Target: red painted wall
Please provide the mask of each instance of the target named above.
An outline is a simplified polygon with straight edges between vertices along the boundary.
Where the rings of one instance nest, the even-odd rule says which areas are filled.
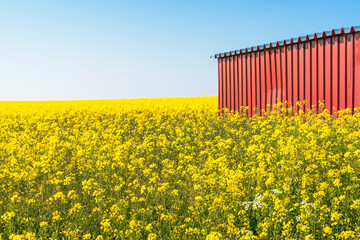
[[[243,106],[249,106],[249,115],[259,113],[269,105],[273,105],[279,101],[285,102],[286,100],[297,110],[296,102],[306,100],[307,109],[321,101],[325,101],[325,107],[332,113],[338,110],[349,108],[355,108],[360,106],[360,31],[352,29],[347,33],[342,29],[338,34],[333,30],[331,34],[324,33],[319,37],[315,35],[311,39],[307,35],[305,40],[300,38],[296,41],[287,42],[266,46],[215,55],[218,59],[219,107],[237,111]]]

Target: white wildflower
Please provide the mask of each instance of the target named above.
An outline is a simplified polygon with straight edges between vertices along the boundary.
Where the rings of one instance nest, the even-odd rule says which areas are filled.
[[[251,207],[254,211],[255,210],[259,208],[263,208],[267,206],[265,203],[260,203],[260,202],[263,197],[261,194],[256,194],[254,201],[248,202],[246,202],[246,201],[241,204],[244,206],[244,207],[246,211]]]
[[[282,194],[283,192],[277,189],[272,189],[271,191],[276,194]]]
[[[242,204],[247,212],[247,210],[248,210],[252,203],[253,202],[245,202],[247,201],[243,202]]]
[[[262,195],[257,193],[255,196],[255,200],[254,201],[260,200],[264,197]]]
[[[310,203],[306,202],[309,200],[306,199],[304,200],[299,204],[303,205],[307,205],[313,207],[314,205],[314,203]]]

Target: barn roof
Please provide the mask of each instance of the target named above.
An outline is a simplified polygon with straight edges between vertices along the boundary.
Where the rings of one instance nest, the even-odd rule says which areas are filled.
[[[325,31],[308,35],[304,36],[301,36],[297,38],[293,38],[281,41],[273,42],[266,44],[251,47],[232,51],[220,53],[219,53],[209,57],[211,58],[218,58],[232,56],[241,54],[246,53],[259,51],[267,49],[270,49],[286,45],[303,42],[309,41],[311,40],[324,38],[336,35],[341,35],[349,33],[359,32],[360,30],[360,26],[354,26],[346,28],[333,29],[330,31]]]

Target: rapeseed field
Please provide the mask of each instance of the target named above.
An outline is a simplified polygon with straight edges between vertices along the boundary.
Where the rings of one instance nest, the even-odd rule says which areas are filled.
[[[126,100],[31,102],[0,102],[0,239],[44,239],[48,240],[75,239],[268,239],[360,239],[360,114],[343,111],[332,117],[326,111],[316,114],[311,111],[292,114],[291,109],[281,108],[281,104],[274,106],[274,110],[249,118],[244,114],[225,114],[218,116],[217,97],[199,97],[193,98],[141,99]]]

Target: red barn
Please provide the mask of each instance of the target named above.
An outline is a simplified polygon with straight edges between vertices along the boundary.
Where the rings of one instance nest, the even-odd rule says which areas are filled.
[[[331,113],[338,110],[349,108],[360,107],[360,26],[356,27],[335,29],[291,39],[218,54],[212,57],[218,59],[218,99],[220,109],[226,108],[230,110],[238,111],[242,105],[249,107],[250,115],[260,112],[268,105],[272,105],[279,101],[286,102],[295,107],[296,102],[306,100],[307,109],[321,101],[325,101],[325,106]]]

